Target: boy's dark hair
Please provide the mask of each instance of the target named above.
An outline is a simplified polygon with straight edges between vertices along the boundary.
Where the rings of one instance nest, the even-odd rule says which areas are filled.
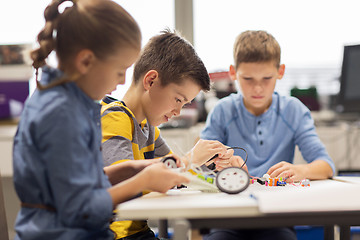
[[[237,69],[240,63],[261,62],[268,62],[273,61],[277,67],[281,66],[280,65],[280,58],[281,52],[280,45],[272,35],[264,31],[244,31],[236,38],[233,51],[235,68]]]
[[[181,84],[185,78],[189,78],[201,87],[202,90],[207,91],[210,89],[210,81],[208,73],[202,61],[199,57],[190,43],[178,34],[175,32],[171,32],[168,28],[159,34],[151,38],[142,50],[141,55],[134,65],[133,81],[137,84],[142,76],[147,72],[151,70],[156,70],[159,74],[159,76],[162,86],[166,86],[170,83]]]

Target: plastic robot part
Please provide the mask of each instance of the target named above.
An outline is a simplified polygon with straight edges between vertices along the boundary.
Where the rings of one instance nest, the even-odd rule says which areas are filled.
[[[251,180],[251,183],[255,183],[256,182],[262,185],[269,186],[285,186],[287,185],[286,181],[287,180],[281,177],[279,178],[270,178],[272,177],[266,178],[269,176],[265,176],[268,174],[264,174],[264,177],[259,178],[255,177],[254,176]]]
[[[188,178],[189,178],[190,182],[185,184],[183,184],[189,188],[199,190],[203,192],[207,192],[210,193],[214,192],[218,192],[220,191],[218,187],[216,185],[209,182],[198,177],[198,176],[187,171],[181,173]]]
[[[267,180],[264,178],[257,178],[256,181],[262,185],[264,185]]]
[[[264,174],[263,177],[264,179],[268,180],[270,177],[270,175],[268,174]]]
[[[286,184],[286,182],[284,181],[278,181],[277,184],[277,186],[285,186]]]
[[[306,187],[310,186],[310,180],[309,179],[305,179],[301,181],[301,186]]]
[[[168,156],[169,157],[165,157],[161,160],[165,165],[166,167],[171,169],[175,168],[173,169],[177,168],[176,159],[174,157]]]
[[[208,181],[204,176],[198,175],[193,169],[189,169],[187,172],[184,168],[178,168],[176,164],[176,159],[171,156],[167,156],[169,157],[165,157],[160,161],[164,163],[166,167],[187,177],[191,181],[188,183],[184,184],[186,187],[202,191],[203,192],[219,192],[219,189],[213,183],[212,184],[210,178]],[[203,177],[203,179],[199,178],[199,176]]]
[[[243,191],[249,186],[250,182],[249,176],[247,172],[241,168],[237,167],[232,167],[226,168],[216,173],[206,167],[197,167],[191,168],[187,170],[183,168],[178,168],[176,164],[176,159],[170,156],[169,157],[165,157],[161,160],[165,165],[167,167],[174,171],[178,172],[190,179],[190,182],[185,184],[184,185],[190,188],[202,191],[203,192],[217,192],[221,191],[230,194],[235,194],[239,193]]]
[[[244,170],[240,168],[236,167],[230,167],[224,169],[217,173],[216,178],[216,184],[219,189],[224,192],[231,194],[235,194],[239,193],[243,191],[248,187],[250,183],[250,179],[248,173]]]

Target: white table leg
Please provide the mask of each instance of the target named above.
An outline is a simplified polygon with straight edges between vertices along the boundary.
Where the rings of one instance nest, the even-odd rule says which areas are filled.
[[[188,221],[185,219],[177,219],[175,220],[174,221],[174,235],[173,239],[176,240],[187,240],[189,239],[190,225],[189,221]]]

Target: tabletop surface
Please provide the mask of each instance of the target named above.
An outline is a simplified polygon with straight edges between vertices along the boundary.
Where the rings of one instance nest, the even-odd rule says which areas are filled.
[[[224,193],[204,193],[190,189],[182,190],[170,190],[165,194],[155,193],[151,193],[140,198],[129,201],[118,205],[117,210],[117,215],[119,219],[148,219],[195,218],[234,217],[261,216],[265,214],[280,213],[351,211],[360,211],[360,178],[352,177],[337,177],[332,180],[325,180],[311,181],[309,188],[298,185],[287,185],[283,187],[274,187],[257,184],[252,184],[244,191],[238,194],[231,195]]]

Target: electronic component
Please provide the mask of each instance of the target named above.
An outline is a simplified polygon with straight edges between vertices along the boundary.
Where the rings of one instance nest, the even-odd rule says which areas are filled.
[[[284,181],[278,181],[276,186],[285,186],[286,184],[286,182]]]
[[[309,179],[305,179],[301,181],[301,186],[306,187],[310,186],[310,180]]]
[[[267,180],[264,178],[257,178],[256,181],[262,185],[264,185]]]
[[[241,192],[247,188],[248,187],[250,183],[249,176],[247,172],[241,168],[235,167],[230,167],[222,170],[217,173],[216,178],[216,184],[219,189],[224,192],[231,194],[236,194]]]
[[[264,174],[263,177],[264,179],[268,180],[270,177],[270,175],[268,174]]]
[[[181,172],[181,174],[182,174],[188,178],[189,178],[190,182],[185,184],[184,185],[189,188],[199,190],[203,192],[207,192],[210,193],[214,192],[218,192],[220,191],[218,187],[214,184],[207,181],[200,177],[198,176],[200,175],[196,174],[195,175],[189,171],[185,171],[187,172]]]
[[[175,158],[171,156],[166,156],[168,157],[163,157],[165,158],[161,159],[161,163],[162,162],[164,163],[166,167],[171,168],[177,168],[176,160]]]
[[[245,158],[244,162],[240,168],[244,168],[242,167],[246,164],[248,157],[247,151],[243,148],[239,147],[228,147],[227,150],[232,149],[238,149],[244,151],[246,155]],[[218,154],[216,154],[206,162],[209,162],[214,159],[218,157]]]
[[[218,192],[220,191],[231,194],[236,194],[241,192],[247,188],[250,184],[250,180],[249,176],[247,172],[241,168],[237,167],[231,167],[223,169],[217,173],[209,169],[205,166],[196,167],[185,169],[187,168],[178,168],[176,164],[176,158],[169,156],[171,157],[165,157],[161,160],[165,165],[167,167],[182,174],[190,179],[189,183],[184,184],[185,186],[205,192]]]
[[[287,185],[286,181],[282,177],[278,178],[271,178],[268,174],[264,174],[262,178],[252,177],[251,182],[251,183],[255,183],[256,182],[262,185],[269,186],[283,186]]]

